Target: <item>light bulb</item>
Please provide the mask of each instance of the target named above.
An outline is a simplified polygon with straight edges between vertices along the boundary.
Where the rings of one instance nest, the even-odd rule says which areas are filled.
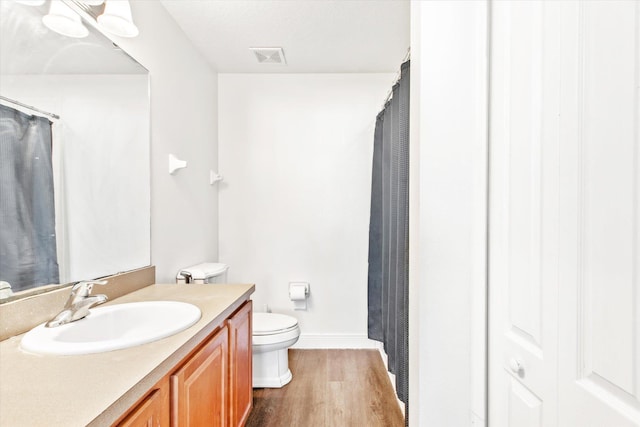
[[[83,25],[80,16],[60,0],[51,0],[51,3],[49,13],[42,18],[42,20],[45,26],[53,31],[66,36],[76,38],[81,38],[86,37],[89,33],[88,29]]]
[[[100,27],[106,31],[118,36],[125,37],[136,37],[140,32],[133,22],[131,10],[128,0],[107,0],[105,3],[104,13],[97,17],[97,21]]]

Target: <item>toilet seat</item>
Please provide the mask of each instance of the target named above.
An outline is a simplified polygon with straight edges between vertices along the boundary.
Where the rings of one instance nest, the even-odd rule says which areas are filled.
[[[296,343],[300,335],[300,331],[297,320],[290,316],[272,313],[253,313],[253,323],[252,344],[254,353],[262,353],[280,349],[285,349]]]
[[[281,314],[271,313],[259,313],[253,312],[253,336],[259,335],[257,336],[271,335],[288,332],[297,329],[298,325],[297,319],[293,317]]]

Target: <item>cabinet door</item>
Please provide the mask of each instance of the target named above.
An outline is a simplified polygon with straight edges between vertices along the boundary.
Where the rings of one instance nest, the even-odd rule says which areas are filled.
[[[229,332],[230,355],[229,360],[229,385],[230,396],[229,426],[243,426],[248,418],[252,405],[252,302],[248,301],[239,311],[230,318],[228,322]]]
[[[194,427],[205,426],[226,426],[227,402],[228,334],[226,325],[217,333],[178,370],[171,377],[171,415],[172,425],[181,427],[188,426]]]
[[[168,383],[160,388],[155,390],[148,396],[144,399],[142,403],[129,413],[123,421],[118,424],[118,427],[159,427],[168,425],[169,414],[168,399]]]

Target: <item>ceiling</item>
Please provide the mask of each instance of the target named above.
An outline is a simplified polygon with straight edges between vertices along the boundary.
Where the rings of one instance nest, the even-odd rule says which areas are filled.
[[[397,72],[408,50],[410,24],[409,1],[403,0],[160,0],[194,45],[219,73],[358,73]],[[259,63],[249,47],[283,47],[286,64]]]

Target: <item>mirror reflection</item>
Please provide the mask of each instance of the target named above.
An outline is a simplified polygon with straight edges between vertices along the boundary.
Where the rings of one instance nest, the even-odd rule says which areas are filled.
[[[7,286],[18,296],[29,295],[54,285],[109,275],[150,265],[149,85],[147,71],[86,21],[88,35],[83,38],[68,37],[49,30],[41,20],[49,11],[49,2],[35,6],[13,1],[0,0],[0,299],[9,294]]]

